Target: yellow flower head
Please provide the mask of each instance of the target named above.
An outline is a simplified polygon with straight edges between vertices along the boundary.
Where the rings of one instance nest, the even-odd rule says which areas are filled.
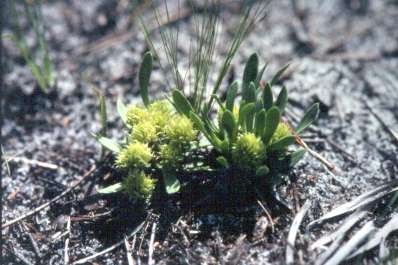
[[[265,154],[265,148],[263,143],[260,138],[256,137],[254,133],[245,133],[239,137],[232,151],[232,157],[234,162],[241,168],[252,168],[258,165],[262,156]]]
[[[148,200],[150,199],[155,188],[156,182],[156,180],[152,179],[144,174],[142,171],[132,171],[127,177],[123,179],[122,184],[124,191],[131,197],[138,200]]]
[[[151,121],[147,120],[146,121],[142,121],[134,125],[131,137],[132,139],[133,140],[144,143],[150,143],[155,141],[159,138],[158,137],[155,125]]]
[[[160,100],[158,101],[154,101],[148,108],[149,113],[151,122],[155,125],[158,131],[159,132],[163,132],[166,125],[172,117],[172,110],[171,105],[168,101],[164,100]]]
[[[136,106],[129,106],[127,110],[127,121],[129,125],[133,127],[133,126],[142,121],[146,120],[150,120],[149,113],[144,107]]]
[[[166,137],[173,141],[184,143],[186,143],[192,141],[196,139],[197,132],[193,127],[193,125],[190,119],[184,116],[180,115],[174,115],[173,117],[168,123],[165,128],[165,133]]]
[[[275,132],[272,137],[270,142],[271,144],[278,141],[283,138],[287,136],[291,136],[292,134],[290,128],[285,122],[281,121],[282,122],[279,122],[278,126]]]
[[[138,168],[147,167],[149,164],[149,162],[152,158],[152,154],[150,149],[147,144],[136,142],[132,142],[134,143],[131,143],[119,152],[117,156],[116,162],[116,166],[122,168]]]

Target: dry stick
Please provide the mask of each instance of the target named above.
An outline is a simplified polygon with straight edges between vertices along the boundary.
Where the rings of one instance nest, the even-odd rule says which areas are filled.
[[[99,252],[85,258],[76,261],[72,264],[83,264],[89,261],[107,253],[119,247],[125,243],[125,239],[127,238],[128,239],[130,238],[140,231],[146,221],[144,221],[130,234],[126,237],[115,244]]]
[[[366,101],[364,103],[366,107],[376,119],[380,122],[383,127],[387,132],[393,139],[396,143],[397,145],[398,143],[398,133],[397,133],[391,129],[390,128],[383,120],[373,109]]]
[[[334,172],[338,171],[336,170],[336,166],[330,162],[320,154],[313,150],[299,137],[296,138],[299,145],[300,145],[305,149],[314,157],[326,166],[330,171]]]
[[[262,201],[258,200],[257,201],[259,205],[265,213],[270,222],[272,231],[273,232],[275,231],[274,226],[274,222],[270,214],[265,207],[261,202]]]
[[[289,264],[294,264],[294,256],[295,240],[301,223],[308,210],[309,210],[311,205],[311,201],[309,200],[308,199],[301,209],[297,214],[294,219],[289,232],[287,241],[286,254],[286,263]]]
[[[297,135],[296,134],[296,139],[299,145],[300,145],[305,149],[314,157],[322,163],[331,171],[336,172],[337,170],[336,166],[330,162],[320,154],[313,150],[306,144],[302,138]],[[285,112],[297,122],[298,118],[294,113],[288,110]],[[317,132],[320,130],[314,130]]]
[[[148,265],[154,265],[155,263],[153,259],[154,245],[155,236],[156,228],[156,222],[154,222],[152,228],[150,240],[148,254]]]
[[[41,167],[49,169],[56,170],[60,167],[59,166],[51,163],[39,161],[37,160],[33,160],[23,157],[19,157],[5,156],[4,158],[6,162],[12,161],[17,163],[19,162]]]
[[[338,251],[325,263],[322,264],[327,265],[337,265],[347,258],[349,254],[353,252],[358,246],[360,244],[372,233],[374,232],[375,228],[375,227],[372,220],[363,226],[344,246],[340,247]]]
[[[129,243],[127,238],[125,237],[124,241],[126,250],[126,254],[128,263],[128,265],[133,265],[135,264],[132,256],[132,249],[130,244]]]
[[[2,229],[3,229],[9,226],[13,225],[18,222],[37,213],[46,208],[63,197],[74,189],[78,186],[86,179],[96,170],[96,166],[94,164],[82,177],[82,178],[59,195],[55,197],[46,203],[45,203],[29,212],[2,225]]]
[[[69,250],[69,246],[71,234],[71,217],[69,216],[67,224],[67,231],[68,235],[65,241],[64,254],[64,263],[65,265],[69,265],[70,263]]]

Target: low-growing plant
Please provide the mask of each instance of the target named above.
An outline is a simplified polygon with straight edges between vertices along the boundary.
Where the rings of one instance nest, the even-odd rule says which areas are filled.
[[[30,3],[24,0],[22,1],[24,9],[24,15],[27,19],[29,23],[33,27],[35,35],[35,39],[38,44],[40,56],[41,56],[40,61],[36,58],[32,50],[28,46],[25,35],[22,31],[20,23],[20,15],[16,7],[16,0],[10,0],[11,10],[11,14],[13,21],[13,34],[11,38],[21,53],[26,63],[30,69],[38,84],[41,90],[46,93],[49,87],[53,85],[54,81],[52,64],[49,56],[49,52],[47,42],[45,38],[43,20],[41,9],[39,1],[30,1]]]
[[[144,104],[127,106],[119,99],[117,103],[118,112],[126,127],[126,134],[122,142],[117,142],[99,134],[97,139],[105,147],[114,152],[116,157],[115,166],[126,173],[122,182],[100,190],[102,194],[123,191],[135,199],[149,201],[157,183],[162,183],[169,194],[178,192],[181,186],[179,177],[194,169],[203,172],[217,170],[222,170],[231,176],[231,183],[235,183],[238,189],[246,191],[261,185],[269,185],[269,189],[280,182],[280,176],[284,174],[304,156],[304,150],[297,148],[296,137],[316,119],[318,112],[318,104],[314,104],[305,114],[300,123],[294,129],[281,117],[287,105],[287,91],[284,86],[274,101],[272,88],[286,67],[277,73],[274,78],[263,87],[258,81],[261,77],[258,72],[258,57],[255,53],[248,60],[242,82],[235,81],[229,88],[226,100],[222,102],[215,94],[213,97],[217,103],[215,120],[195,111],[188,99],[178,90],[174,90],[170,99],[150,101],[147,91],[149,83],[145,77],[149,77],[152,70],[151,55],[148,51],[144,58],[140,73],[140,89]],[[238,94],[242,95],[241,101],[237,101]]]
[[[212,56],[206,57],[214,48],[215,35],[208,36],[205,29],[198,31],[199,40],[209,38],[203,45],[211,45],[206,48],[198,48],[194,57],[202,59],[195,71],[193,88],[186,95],[174,55],[176,51],[172,50],[169,60],[175,75],[175,87],[164,100],[151,100],[149,96],[149,82],[153,66],[152,52],[145,53],[139,72],[139,85],[143,104],[127,106],[119,99],[117,105],[118,112],[126,127],[126,134],[122,142],[117,142],[101,135],[96,138],[101,144],[115,153],[116,159],[115,165],[124,172],[125,177],[123,181],[98,191],[105,193],[124,191],[134,199],[148,202],[155,190],[155,186],[160,185],[169,195],[178,192],[182,186],[190,182],[190,178],[183,177],[192,174],[225,175],[231,192],[244,196],[267,192],[272,193],[273,187],[281,182],[283,176],[303,157],[305,150],[298,148],[297,139],[300,133],[308,127],[317,117],[319,108],[317,103],[310,107],[299,124],[294,129],[282,118],[288,102],[288,92],[284,86],[275,98],[273,89],[288,66],[279,70],[269,82],[263,82],[262,77],[266,67],[259,68],[259,58],[256,53],[250,56],[245,67],[242,80],[232,82],[223,101],[218,95],[220,87],[234,55],[255,20],[251,17],[252,11],[250,6],[240,23],[237,33],[218,76],[215,86],[209,89],[207,82]],[[216,20],[209,27],[212,32],[217,25]],[[166,45],[169,38],[163,38]],[[208,91],[213,92],[207,98]]]

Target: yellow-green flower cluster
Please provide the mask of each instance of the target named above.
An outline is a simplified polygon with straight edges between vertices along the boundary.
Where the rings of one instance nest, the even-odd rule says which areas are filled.
[[[166,125],[172,117],[172,110],[169,102],[164,100],[160,101],[156,101],[149,105],[148,108],[137,106],[132,106],[128,108],[127,113],[127,120],[128,124],[132,127],[132,133],[130,137],[133,141],[137,141],[145,143],[152,143],[158,140],[159,136],[163,132]]]
[[[122,185],[124,189],[125,192],[130,196],[136,199],[143,200],[149,200],[154,190],[156,182],[155,180],[147,176],[144,172],[136,170],[132,170],[128,176],[123,179]]]
[[[284,122],[282,121],[280,122],[279,122],[278,126],[275,132],[272,137],[270,142],[271,144],[278,141],[283,138],[287,136],[291,136],[292,135],[290,127]]]
[[[148,166],[150,161],[152,158],[152,154],[151,150],[148,145],[143,143],[137,142],[133,142],[128,145],[119,152],[116,159],[116,163],[117,167],[126,169],[133,168],[144,168]]]
[[[152,102],[148,107],[140,106],[132,106],[127,109],[127,122],[131,130],[128,140],[130,142],[118,153],[116,161],[116,165],[121,168],[128,169],[129,175],[124,180],[122,184],[125,191],[131,196],[137,199],[148,199],[154,190],[155,182],[150,176],[145,174],[146,170],[150,165],[151,161],[159,162],[160,168],[166,168],[170,170],[178,168],[184,154],[190,146],[189,142],[196,141],[198,133],[195,129],[190,119],[173,111],[172,105],[166,100]]]
[[[193,127],[193,125],[190,119],[184,116],[180,115],[175,115],[172,120],[168,121],[170,122],[165,126],[165,135],[168,140],[176,142],[185,143],[195,140],[196,136],[197,136],[197,132]]]
[[[232,158],[234,162],[238,167],[238,168],[245,169],[255,168],[261,161],[261,160],[265,154],[265,148],[263,143],[261,139],[257,137],[252,133],[245,133],[238,138],[236,143],[232,151]]]

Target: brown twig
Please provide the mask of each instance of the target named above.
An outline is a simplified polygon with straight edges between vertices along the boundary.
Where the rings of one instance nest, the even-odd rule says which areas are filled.
[[[310,148],[300,137],[296,137],[298,144],[300,145],[309,152],[309,154],[316,158],[319,161],[325,165],[330,171],[335,172],[337,171],[337,169],[335,165],[330,162],[320,154]]]
[[[272,232],[276,231],[275,230],[274,226],[274,222],[271,215],[270,214],[263,204],[262,204],[260,200],[257,200],[257,202],[262,209],[269,220],[269,221],[271,225]]]
[[[96,170],[96,166],[94,164],[82,177],[82,178],[59,195],[47,202],[27,213],[20,216],[2,225],[2,229],[3,229],[16,223],[39,212],[44,209],[48,207],[69,193],[82,183],[85,180]]]

